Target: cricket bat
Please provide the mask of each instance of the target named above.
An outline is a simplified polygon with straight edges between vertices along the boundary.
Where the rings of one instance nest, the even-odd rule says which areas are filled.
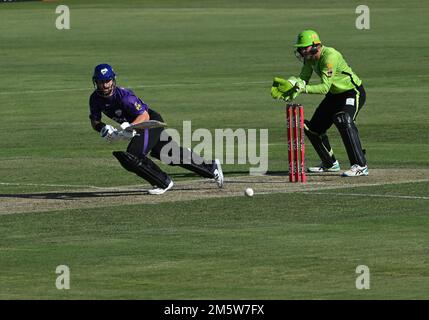
[[[149,129],[165,127],[167,126],[167,124],[163,122],[155,120],[147,120],[149,121],[145,121],[132,125],[123,130],[126,131],[130,131],[140,129]]]

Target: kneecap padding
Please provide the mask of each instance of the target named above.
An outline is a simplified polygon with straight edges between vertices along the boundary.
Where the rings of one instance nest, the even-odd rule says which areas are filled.
[[[113,154],[118,160],[122,166],[127,170],[134,173],[147,181],[154,186],[162,188],[166,188],[171,181],[170,177],[164,172],[152,161],[148,158],[144,156],[144,157],[139,158],[130,153],[126,152],[118,151],[114,151]]]
[[[346,129],[352,126],[354,126],[354,123],[352,119],[348,113],[344,112],[341,112],[334,115],[333,120],[334,124],[336,125],[338,129]]]

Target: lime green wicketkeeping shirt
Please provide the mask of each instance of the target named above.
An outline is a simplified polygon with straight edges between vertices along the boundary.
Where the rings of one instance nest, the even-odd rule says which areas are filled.
[[[356,74],[352,70],[344,59],[340,52],[339,52],[333,48],[322,46],[320,60],[309,60],[304,63],[299,77],[308,83],[312,75],[313,71],[321,78],[321,83],[313,85],[306,85],[306,92],[312,94],[326,94],[329,92],[333,94],[338,94],[355,88],[361,85],[362,82]]]

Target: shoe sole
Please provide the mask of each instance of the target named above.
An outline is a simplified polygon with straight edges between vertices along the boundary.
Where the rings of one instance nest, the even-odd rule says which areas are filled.
[[[171,181],[169,185],[164,189],[158,188],[150,190],[147,192],[151,195],[159,195],[163,194],[167,191],[173,187],[173,181]]]
[[[311,170],[309,167],[307,170],[308,173],[320,173],[333,172],[337,172],[341,171],[340,167],[339,169],[330,169],[322,170],[324,169],[320,170]]]
[[[219,178],[216,180],[215,180],[217,183],[219,188],[223,188],[224,178],[223,171],[221,166],[220,161],[219,159],[215,159],[215,162],[217,167]]]
[[[367,171],[363,172],[357,175],[349,175],[345,174],[345,172],[340,176],[344,177],[356,177],[363,176],[367,176],[370,174],[368,173],[370,172]]]

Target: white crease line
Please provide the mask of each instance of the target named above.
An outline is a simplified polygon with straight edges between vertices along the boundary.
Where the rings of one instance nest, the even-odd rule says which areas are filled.
[[[89,185],[79,185],[57,184],[48,184],[26,183],[16,183],[0,182],[0,186],[20,186],[43,187],[52,187],[73,188],[94,189],[99,190],[112,191],[130,191],[145,190],[151,186],[143,184],[141,185],[114,186],[112,187],[104,187]],[[264,183],[264,181],[257,181],[237,180],[229,178],[230,179],[225,179],[225,183],[244,183],[253,184]],[[191,182],[196,183],[207,182],[208,184],[212,184],[214,180],[212,179],[196,179]],[[319,185],[324,184],[321,182],[312,182],[311,185]],[[273,182],[282,182],[280,179]]]
[[[355,184],[333,185],[324,185],[324,182],[312,182],[304,184],[300,184],[302,189],[293,189],[281,190],[265,191],[259,192],[255,191],[255,195],[263,195],[283,193],[298,193],[315,194],[319,194],[314,191],[325,190],[345,189],[350,188],[369,187],[373,186],[394,185],[412,183],[429,182],[429,179],[420,179],[418,180],[408,180],[392,182],[383,182],[368,184],[361,183]],[[335,193],[319,193],[322,194],[330,195],[335,195]],[[338,193],[338,195],[350,195],[347,193]],[[361,195],[366,195],[365,193]]]
[[[408,180],[392,182],[383,182],[367,184],[363,183],[338,185],[326,185],[325,182],[320,181],[316,182],[309,182],[305,184],[290,184],[284,179],[285,185],[290,185],[292,188],[280,190],[264,191],[259,192],[255,190],[255,195],[260,195],[284,193],[297,193],[320,194],[314,191],[325,190],[340,189],[377,186],[402,184],[411,183],[429,182],[429,179],[419,179],[417,180]],[[145,191],[150,186],[138,185],[119,186],[109,187],[103,187],[88,185],[47,184],[25,183],[14,183],[0,182],[0,185],[11,186],[22,186],[45,187],[81,188],[94,189],[104,191]],[[247,183],[255,189],[255,185],[259,183],[265,184],[264,180],[259,181],[237,180],[233,178],[225,179],[226,186],[228,182],[233,183]],[[200,190],[186,189],[188,187],[192,188],[193,187],[183,182],[186,184],[182,186],[178,185],[178,188],[173,190],[192,192],[200,192]],[[198,179],[196,180],[192,180],[192,183],[205,182],[212,184],[213,180],[207,179]],[[241,194],[241,191],[232,192],[225,189],[230,195]],[[339,193],[336,195],[353,195],[352,193]],[[278,183],[283,181],[277,180],[270,182]],[[359,195],[372,196],[368,194],[356,194],[355,195]],[[417,198],[426,200],[427,197],[421,197]],[[334,193],[319,193],[322,194],[336,194]],[[239,176],[235,178],[243,178]],[[412,200],[414,196],[410,196]],[[384,196],[382,195],[374,195],[377,196]],[[403,197],[409,197],[407,196],[400,196]],[[296,188],[291,186],[296,186]]]
[[[45,184],[25,183],[14,183],[0,182],[0,185],[11,186],[24,186],[43,187],[57,187],[76,188],[82,188],[99,189],[103,190],[110,189],[116,189],[119,187],[100,187],[88,185],[76,185],[56,184]]]
[[[177,84],[165,84],[149,85],[127,86],[127,88],[133,89],[148,88],[179,87],[192,87],[204,85],[205,86],[210,86],[233,85],[257,84],[267,84],[270,82],[264,81],[250,81],[248,82],[241,82],[223,83],[217,82],[219,83],[199,83]],[[94,90],[90,87],[86,88],[80,88],[58,89],[37,90],[17,91],[6,91],[0,92],[0,95],[30,94],[45,93],[65,92],[76,91],[90,91]]]
[[[328,195],[349,196],[370,197],[390,198],[411,199],[429,200],[429,197],[421,196],[416,196],[396,195],[391,195],[387,194],[385,195],[379,194],[349,193],[338,193],[318,192],[300,192],[303,193],[309,194],[324,195]]]

